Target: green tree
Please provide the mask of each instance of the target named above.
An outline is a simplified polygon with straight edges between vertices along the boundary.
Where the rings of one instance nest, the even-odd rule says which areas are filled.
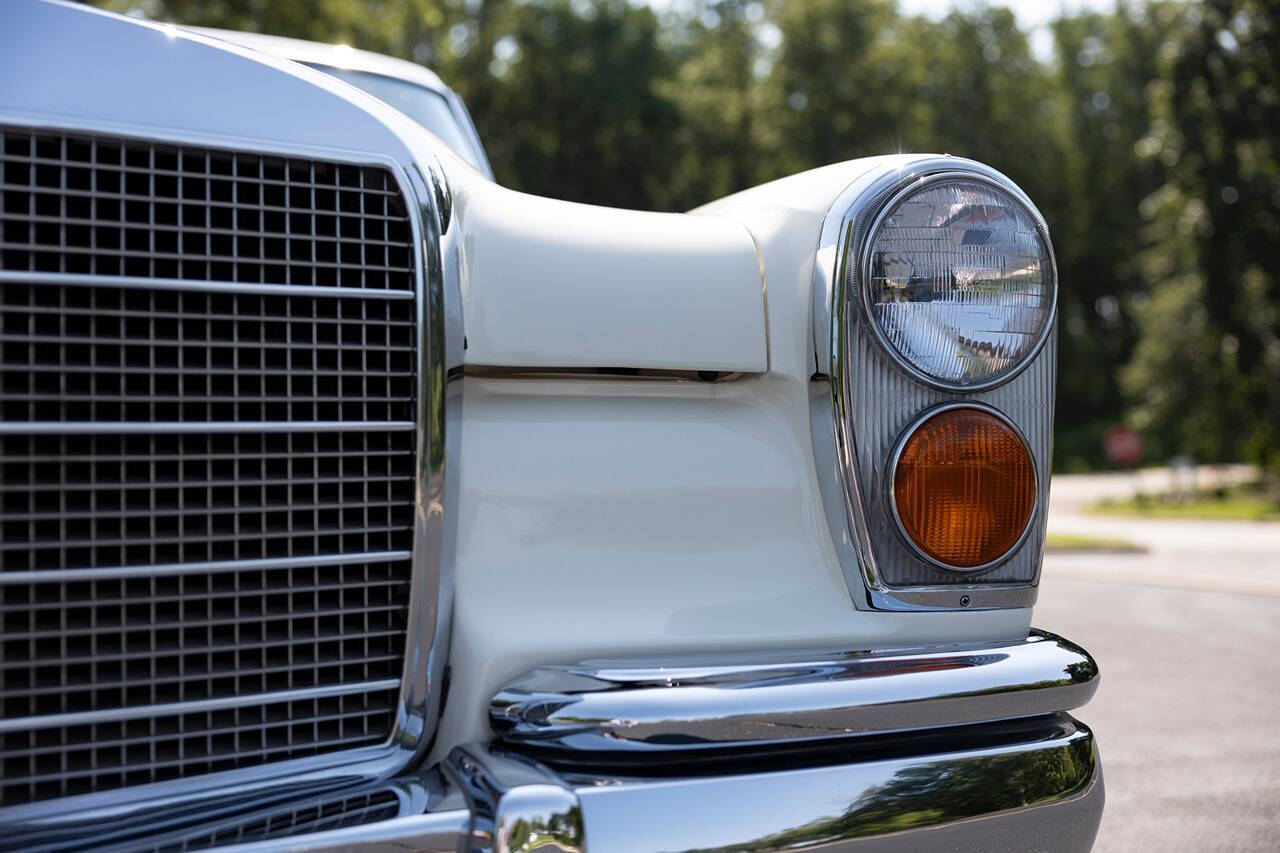
[[[760,42],[765,6],[753,0],[717,0],[698,4],[691,15],[673,18],[668,24],[668,40],[675,65],[674,74],[660,83],[660,91],[677,106],[679,120],[671,146],[660,206],[671,209],[686,209],[778,176],[772,170],[775,150],[768,129],[778,106],[769,88],[761,83],[768,70],[768,49]]]
[[[1051,186],[1037,199],[1053,227],[1062,288],[1059,303],[1060,354],[1058,425],[1056,451],[1060,466],[1076,469],[1101,464],[1101,435],[1120,417],[1125,401],[1116,368],[1130,358],[1137,333],[1133,319],[1134,305],[1147,305],[1148,289],[1138,258],[1146,244],[1138,205],[1164,181],[1164,168],[1158,159],[1136,157],[1135,146],[1147,135],[1151,119],[1147,86],[1156,77],[1158,52],[1169,35],[1168,25],[1151,4],[1140,11],[1123,4],[1112,14],[1087,13],[1060,18],[1053,25],[1056,59],[1054,79],[1062,136]]]
[[[1148,432],[1163,436],[1173,448],[1213,461],[1237,459],[1241,453],[1280,474],[1280,234],[1280,54],[1280,30],[1274,5],[1248,0],[1217,0],[1197,6],[1165,6],[1158,12],[1176,26],[1162,50],[1163,67],[1152,89],[1154,122],[1138,150],[1167,166],[1167,182],[1141,204],[1151,242],[1142,260],[1152,290],[1149,305],[1137,314],[1141,338],[1123,377],[1134,402],[1133,418]]]
[[[554,1],[513,6],[504,34],[495,43],[496,57],[490,65],[492,92],[482,108],[476,107],[477,121],[501,181],[516,188],[557,198],[642,209],[653,207],[668,179],[679,116],[677,106],[659,87],[673,71],[671,59],[659,43],[658,20],[652,11],[621,0],[596,0],[589,2]]]
[[[909,124],[914,112],[902,89],[903,64],[879,49],[898,20],[892,3],[881,0],[814,0],[805,3],[775,2],[771,7],[771,19],[782,36],[769,84],[786,109],[777,113],[778,140],[773,171],[780,174],[871,154],[896,151],[903,143],[903,126]]]

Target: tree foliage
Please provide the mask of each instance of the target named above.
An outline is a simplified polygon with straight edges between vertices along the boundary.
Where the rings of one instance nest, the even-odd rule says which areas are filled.
[[[1161,49],[1159,74],[1149,88],[1153,116],[1149,132],[1137,145],[1140,154],[1165,165],[1165,182],[1139,205],[1150,241],[1142,257],[1147,308],[1138,314],[1140,334],[1134,357],[1121,373],[1135,405],[1133,413],[1138,425],[1176,447],[1209,458],[1230,458],[1240,454],[1280,471],[1280,150],[1280,11],[1272,4],[1242,0],[1218,0],[1193,7],[1161,7],[1159,14],[1177,25]]]
[[[1060,467],[1100,465],[1100,434],[1123,417],[1146,433],[1153,458],[1182,451],[1206,461],[1250,458],[1280,471],[1280,35],[1275,4],[1260,0],[1121,0],[1114,13],[1067,13],[1052,24],[1053,55],[1039,59],[1008,9],[969,4],[939,20],[902,15],[892,0],[694,0],[659,13],[635,0],[99,0],[110,8],[176,22],[343,42],[429,64],[467,98],[501,182],[519,189],[579,201],[651,209],[683,209],[790,172],[860,156],[897,151],[946,152],[986,161],[1012,177],[1038,202],[1054,235],[1060,274],[1061,359],[1057,447]]]

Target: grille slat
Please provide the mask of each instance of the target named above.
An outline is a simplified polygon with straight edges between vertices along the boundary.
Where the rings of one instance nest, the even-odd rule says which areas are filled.
[[[92,219],[78,219],[74,217],[44,216],[37,213],[23,217],[29,222],[54,224],[62,226],[93,225],[96,221]],[[202,231],[208,234],[263,238],[272,238],[280,236],[274,232],[228,228],[206,227]],[[385,247],[400,246],[399,241],[365,238],[366,245]],[[151,226],[154,231],[180,233],[184,230],[181,224],[167,225],[155,224]],[[322,243],[341,242],[342,238],[334,236],[317,236],[309,238]],[[67,247],[70,252],[96,251],[96,247]],[[183,253],[183,258],[189,260],[199,258],[194,254]],[[26,248],[27,243],[13,245],[8,248]],[[0,191],[6,189],[17,190],[17,187],[5,187],[0,184]],[[391,221],[394,217],[379,217]]]
[[[266,294],[275,295],[310,295],[318,297],[363,298],[385,301],[413,300],[417,297],[412,290],[393,290],[297,284],[266,284],[250,282],[204,281],[197,282],[175,278],[77,273],[59,273],[58,278],[62,283],[90,287],[122,287],[149,290],[163,290],[196,291],[212,293]],[[28,284],[48,283],[48,273],[6,270],[0,267],[0,283]]]
[[[49,711],[40,715],[0,720],[0,730],[7,734],[19,733],[80,731],[82,727],[121,723],[147,723],[152,720],[170,716],[183,718],[229,711],[239,714],[249,709],[300,701],[304,702],[367,696],[396,687],[396,679],[382,679],[371,682],[353,681],[345,684],[279,689],[270,693],[258,692],[232,696],[210,696],[155,703],[151,705],[101,711]]]
[[[348,612],[346,608],[312,610],[304,609],[259,613],[243,619],[232,616],[221,618],[175,620],[148,624],[146,628],[147,632],[166,631],[188,631],[192,629],[237,626],[247,622],[257,625],[264,623],[270,628],[272,621],[292,629],[300,619],[311,620],[345,616]],[[86,635],[100,632],[92,629],[51,628],[47,630],[14,631],[7,638],[16,640],[25,639],[72,640],[81,633]],[[129,629],[129,621],[121,620],[105,620],[99,629],[114,633]],[[386,613],[399,610],[399,603],[382,607],[363,607],[360,612],[362,617]],[[103,682],[94,681],[95,689]]]
[[[223,677],[234,677],[241,680],[248,679],[265,683],[264,679],[268,676],[279,674],[293,674],[294,668],[287,665],[276,666],[253,668],[242,667],[222,672],[170,677],[151,676],[119,681],[104,680],[95,682],[89,693],[104,691],[113,692],[142,687],[155,687],[159,689],[180,689],[185,679],[196,678],[205,683]],[[28,697],[63,696],[68,692],[63,684],[47,687],[37,687],[25,691]],[[362,665],[393,664],[397,665],[403,658],[397,653],[379,656],[371,655],[362,660]],[[312,666],[318,675],[333,671],[342,666],[341,663]],[[203,695],[195,694],[187,698],[194,699],[207,698]],[[201,623],[195,623],[194,627],[200,627]],[[158,630],[168,626],[157,626]],[[257,692],[263,692],[260,686]]]
[[[227,476],[206,481],[177,479],[136,480],[130,482],[130,488],[147,488],[169,486],[180,484],[186,487],[201,486],[215,487],[227,484],[237,484],[243,486],[271,485],[276,481],[248,479],[238,480]],[[301,478],[290,479],[290,486],[310,485],[331,485],[344,482],[346,478],[332,477],[315,479]],[[90,482],[70,482],[65,485],[70,488],[97,489],[118,489],[119,485]],[[25,484],[11,485],[0,485],[0,494],[6,491],[27,492],[31,487]],[[386,482],[396,482],[397,478],[393,476],[381,477],[372,475],[367,478],[369,483]]]
[[[154,262],[158,260],[181,261],[185,263],[220,262],[227,257],[223,254],[206,254],[179,252],[172,252],[150,249],[146,253],[154,268]],[[406,271],[401,267],[396,267],[356,262],[335,261],[326,265],[336,270],[346,270],[366,276],[369,272],[402,273]],[[92,246],[59,245],[58,250],[64,254],[62,259],[65,267],[68,256],[83,255],[90,258],[96,258],[98,250]],[[0,240],[0,251],[8,250],[23,251],[30,249],[29,242],[13,243]],[[310,261],[298,261],[288,260],[289,264],[310,264]],[[66,222],[60,222],[58,226],[65,229]],[[365,287],[364,283],[352,286]],[[180,231],[175,227],[175,232]]]
[[[0,127],[0,687],[3,806],[382,743],[390,734],[403,664],[412,569],[417,329],[411,225],[397,181],[386,168]]]
[[[348,641],[373,639],[397,636],[400,629],[389,629],[384,631],[357,632],[345,631],[329,636],[303,637],[287,639],[269,639],[256,645],[258,649],[266,650],[294,645],[310,645],[331,641]],[[72,656],[64,657],[59,663],[64,666],[98,663],[109,663],[136,660],[151,660],[154,656],[175,651],[177,647],[162,647],[126,653],[76,657]],[[238,651],[239,645],[235,643],[219,645],[212,645],[205,648],[204,653],[215,654]],[[10,669],[29,668],[31,664],[23,659],[18,661],[0,662],[0,669]]]
[[[312,568],[344,564],[377,563],[391,562],[410,558],[409,550],[365,553],[325,554],[248,560],[191,562],[159,565],[138,565],[76,569],[46,569],[27,571],[0,572],[0,586],[52,581],[62,583],[86,580],[147,578],[164,576],[169,577],[190,574],[211,574],[265,569],[272,570],[303,567]]]

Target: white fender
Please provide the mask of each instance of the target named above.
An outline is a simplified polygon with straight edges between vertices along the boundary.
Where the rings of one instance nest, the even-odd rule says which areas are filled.
[[[466,365],[529,368],[623,368],[763,374],[768,368],[764,287],[760,260],[748,229],[735,220],[714,216],[637,212],[558,201],[515,192],[493,184],[446,155],[460,237],[459,272],[466,333]]]

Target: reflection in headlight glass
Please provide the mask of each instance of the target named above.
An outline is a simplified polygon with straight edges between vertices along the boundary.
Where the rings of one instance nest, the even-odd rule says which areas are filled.
[[[1036,346],[1050,318],[1056,282],[1048,247],[1029,211],[1007,193],[984,183],[959,179],[929,184],[898,202],[872,237],[867,295],[871,313],[891,347],[908,363],[938,381],[957,386],[982,385],[1015,371]]]

